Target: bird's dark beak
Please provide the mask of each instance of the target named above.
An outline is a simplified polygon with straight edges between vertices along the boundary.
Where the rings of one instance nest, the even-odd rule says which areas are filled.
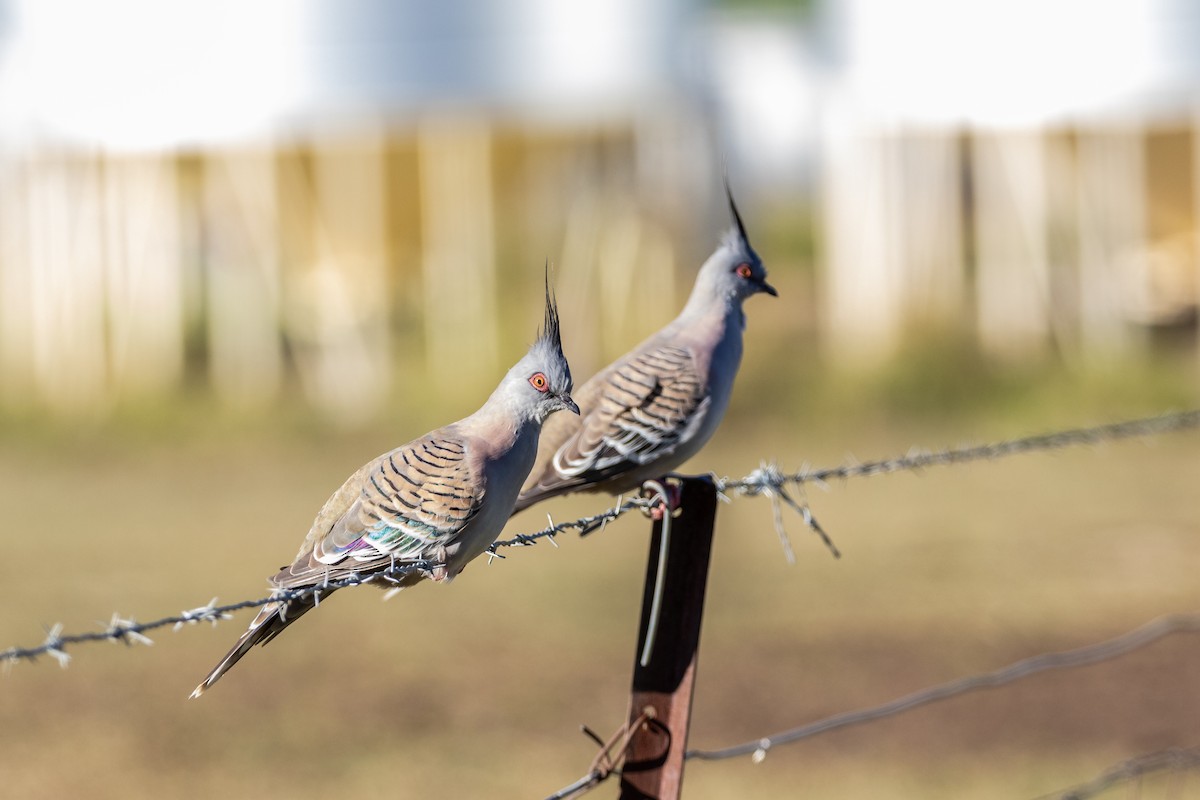
[[[776,289],[771,285],[764,280],[759,283],[760,291],[761,291],[766,293],[774,297],[778,297],[778,293]]]
[[[572,399],[570,395],[565,392],[557,396],[565,409],[572,411],[575,415],[580,415],[580,409],[576,402]]]

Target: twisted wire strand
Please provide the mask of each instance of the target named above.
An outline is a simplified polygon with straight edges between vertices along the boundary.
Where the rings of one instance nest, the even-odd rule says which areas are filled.
[[[419,561],[393,565],[385,571],[366,576],[355,574],[314,586],[279,591],[264,597],[219,606],[215,597],[208,604],[183,611],[179,614],[143,623],[122,617],[116,612],[103,630],[63,636],[61,623],[51,626],[44,641],[39,645],[25,648],[12,647],[0,652],[0,662],[9,668],[16,661],[33,660],[42,655],[52,656],[63,668],[67,666],[71,657],[64,649],[69,645],[103,641],[122,642],[128,645],[139,644],[152,645],[153,641],[147,636],[146,632],[170,626],[176,631],[185,626],[208,622],[214,624],[232,618],[233,612],[250,608],[257,608],[276,601],[288,601],[312,597],[319,602],[321,596],[334,590],[375,582],[396,582],[403,576],[414,572],[432,569],[438,565],[430,561]]]
[[[396,563],[383,572],[366,575],[353,574],[315,586],[281,591],[259,598],[219,605],[215,597],[207,604],[149,622],[138,622],[115,613],[105,628],[98,631],[63,635],[61,623],[50,627],[42,643],[28,647],[12,647],[0,652],[0,664],[7,668],[17,661],[35,660],[40,656],[49,656],[65,668],[72,658],[66,651],[66,646],[102,641],[122,642],[128,645],[154,643],[145,633],[167,627],[177,630],[184,626],[207,622],[214,624],[232,618],[234,612],[264,606],[271,602],[303,599],[311,596],[317,599],[331,591],[371,583],[397,583],[401,577],[416,572],[433,570],[439,565],[428,560],[414,562]],[[604,529],[607,524],[631,511],[650,508],[650,500],[632,496],[627,499],[619,498],[615,505],[599,513],[567,522],[557,523],[548,517],[549,526],[533,533],[523,533],[511,538],[494,542],[485,553],[489,562],[506,557],[498,551],[505,548],[526,547],[546,540],[557,546],[555,536],[568,531],[575,531],[581,536]]]
[[[992,460],[1017,454],[1060,449],[1081,445],[1093,445],[1111,441],[1190,430],[1200,427],[1200,408],[1090,427],[1069,429],[988,444],[936,450],[913,449],[903,456],[825,468],[805,467],[794,473],[783,473],[773,465],[767,465],[740,479],[721,479],[719,489],[753,495],[763,493],[790,483],[799,485],[809,483],[823,485],[832,481],[904,471],[918,471],[931,466],[944,466],[983,460]]]

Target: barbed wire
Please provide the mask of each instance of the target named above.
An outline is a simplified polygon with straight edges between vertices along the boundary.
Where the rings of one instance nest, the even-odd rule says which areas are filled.
[[[1002,686],[1044,671],[1082,667],[1119,657],[1176,633],[1200,633],[1200,613],[1163,616],[1111,639],[1069,650],[1030,657],[994,671],[961,678],[909,694],[882,705],[840,714],[809,724],[733,746],[715,750],[689,749],[684,756],[685,760],[717,761],[749,755],[754,763],[761,763],[773,747],[795,742],[835,730],[896,715],[914,708],[977,690]],[[1130,780],[1153,771],[1200,766],[1200,751],[1173,748],[1122,762],[1086,784],[1044,797],[1060,797],[1064,800],[1086,800],[1118,782]],[[611,776],[613,769],[598,769],[595,761],[588,773],[549,796],[545,800],[567,800],[584,795]],[[623,753],[612,754],[610,745],[601,750],[610,763],[621,758]]]
[[[183,626],[207,622],[214,624],[230,619],[235,611],[265,606],[270,602],[298,600],[313,597],[317,599],[335,590],[371,583],[398,583],[400,578],[415,572],[431,571],[440,565],[428,559],[423,561],[396,563],[384,571],[366,575],[354,574],[318,585],[276,592],[263,597],[222,605],[214,598],[207,604],[149,622],[141,623],[115,613],[102,630],[77,634],[63,635],[61,623],[49,627],[43,643],[29,647],[12,647],[0,652],[0,664],[7,668],[17,661],[32,660],[44,655],[52,657],[65,669],[72,657],[66,652],[66,646],[102,641],[149,645],[154,643],[146,633],[169,626],[178,631]],[[496,558],[506,558],[498,551],[504,548],[528,546],[546,540],[556,545],[555,537],[563,532],[576,531],[582,536],[603,529],[611,521],[633,510],[648,509],[652,501],[641,497],[619,498],[614,506],[596,514],[567,522],[555,523],[547,514],[549,525],[540,531],[494,542],[485,553],[489,563]]]
[[[396,563],[384,571],[368,575],[353,574],[315,586],[277,591],[265,597],[218,606],[215,597],[208,604],[149,622],[140,623],[132,619],[124,619],[116,612],[103,630],[79,634],[63,635],[61,623],[48,628],[46,639],[39,645],[25,648],[12,647],[0,652],[0,662],[9,667],[14,661],[33,660],[42,655],[52,656],[63,668],[67,666],[71,657],[64,649],[69,645],[103,641],[121,642],[130,645],[137,644],[152,645],[153,641],[145,634],[150,631],[170,626],[177,630],[185,626],[208,622],[214,624],[232,618],[233,612],[250,608],[257,608],[273,602],[297,600],[312,597],[319,603],[321,596],[335,590],[375,582],[397,583],[401,577],[414,572],[432,570],[438,565],[431,561]]]
[[[776,528],[791,560],[795,559],[782,524],[781,502],[795,510],[837,556],[838,552],[805,503],[799,503],[788,494],[787,486],[811,483],[826,485],[831,481],[904,471],[919,471],[928,467],[997,459],[1011,455],[1200,428],[1200,410],[1190,410],[1086,428],[1071,429],[990,444],[930,451],[914,449],[904,456],[817,469],[806,466],[796,473],[785,473],[773,463],[766,463],[741,479],[715,478],[719,496],[728,501],[731,496],[766,496],[773,502]],[[218,606],[215,598],[207,604],[143,624],[115,613],[100,631],[63,635],[61,623],[48,627],[46,637],[38,646],[12,647],[0,652],[0,663],[6,668],[19,661],[34,660],[47,654],[64,667],[70,662],[67,646],[104,641],[151,645],[147,632],[167,627],[179,628],[204,622],[214,624],[232,617],[232,613],[277,601],[319,597],[332,591],[368,583],[393,582],[412,572],[434,570],[438,565],[430,561],[398,563],[383,572],[366,575],[353,574],[315,586],[283,591],[258,598]],[[547,515],[548,527],[494,542],[485,553],[489,561],[505,558],[500,549],[531,546],[546,540],[557,547],[556,536],[571,530],[582,536],[604,529],[611,522],[634,510],[649,510],[652,500],[640,496],[621,497],[613,506],[598,513],[567,522],[556,523]]]
[[[815,484],[825,489],[833,481],[907,471],[918,472],[930,466],[946,466],[984,460],[993,460],[1018,454],[1059,449],[1200,428],[1200,410],[1190,410],[1089,427],[1070,429],[987,444],[935,450],[912,449],[904,456],[842,465],[830,468],[815,468],[805,465],[796,473],[785,473],[774,462],[765,462],[747,476],[739,479],[721,478],[717,480],[718,497],[728,500],[730,494],[742,496],[764,496],[771,500],[774,526],[788,562],[794,565],[795,555],[783,523],[782,504],[786,505],[800,515],[805,524],[818,536],[835,557],[840,557],[840,552],[812,513],[807,502],[798,502],[788,494],[787,485],[795,485],[802,490],[805,484]]]
[[[501,548],[531,546],[543,540],[547,540],[556,546],[555,538],[558,534],[568,531],[577,531],[581,538],[593,532],[602,532],[608,523],[634,510],[648,510],[654,505],[650,498],[634,496],[627,498],[623,494],[617,498],[615,505],[599,513],[563,523],[555,523],[547,512],[548,527],[533,533],[519,534],[513,538],[495,541],[484,554],[489,558],[505,558],[496,551]]]
[[[785,474],[773,466],[766,466],[739,480],[723,479],[719,487],[726,491],[735,490],[747,494],[757,494],[786,483],[824,485],[830,481],[905,471],[918,471],[931,466],[944,466],[982,460],[992,460],[1016,454],[1059,449],[1200,428],[1200,409],[1165,414],[1090,427],[1070,429],[988,444],[950,448],[934,451],[914,448],[904,456],[844,465],[831,468],[804,467],[796,473]]]

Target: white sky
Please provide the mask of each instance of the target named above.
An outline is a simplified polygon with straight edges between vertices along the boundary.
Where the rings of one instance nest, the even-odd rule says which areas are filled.
[[[294,11],[304,5],[283,0],[108,0],[11,0],[5,10],[6,40],[0,50],[0,114],[5,138],[85,138],[116,147],[140,148],[247,135],[263,131],[271,120],[294,106],[303,76],[296,38],[288,29],[303,22]]]
[[[417,108],[444,98],[524,104],[543,113],[573,109],[600,115],[649,98],[673,80],[672,68],[686,55],[724,73],[708,76],[738,117],[729,123],[750,132],[761,147],[788,149],[809,130],[816,92],[832,92],[862,115],[901,122],[1023,125],[1075,114],[1118,112],[1192,86],[1200,56],[1200,3],[1176,0],[835,0],[826,2],[828,49],[834,54],[825,72],[807,70],[798,37],[773,35],[770,24],[736,30],[719,52],[687,53],[688,30],[704,8],[692,0],[441,0],[432,6],[408,0],[0,0],[0,140],[80,140],[112,148],[152,148],[260,136],[289,119],[337,110],[339,102],[382,113],[405,104]]]
[[[851,95],[868,113],[909,122],[970,122],[987,125],[1025,125],[1077,114],[1121,113],[1154,101],[1152,95],[1195,82],[1200,4],[1176,0],[1002,0],[967,2],[960,0],[848,0],[830,4],[846,62],[839,88]]]

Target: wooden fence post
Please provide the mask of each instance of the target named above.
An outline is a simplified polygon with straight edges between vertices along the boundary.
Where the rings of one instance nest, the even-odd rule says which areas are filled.
[[[647,568],[629,711],[631,734],[622,771],[620,799],[625,800],[648,798],[667,800],[680,797],[701,624],[717,502],[715,485],[708,477],[689,477],[682,481],[681,514],[671,522],[657,635],[645,666],[639,663],[648,627],[658,568],[662,530],[662,521],[654,522]]]

